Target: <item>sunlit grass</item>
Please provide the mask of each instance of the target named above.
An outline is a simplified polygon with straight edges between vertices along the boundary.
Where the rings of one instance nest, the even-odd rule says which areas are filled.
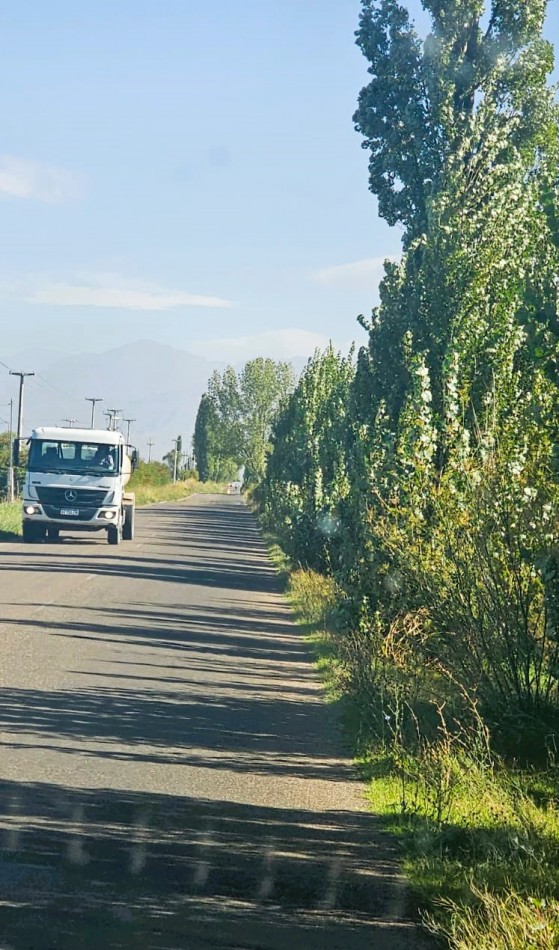
[[[502,897],[496,896],[491,891],[478,891],[473,889],[476,899],[475,906],[461,907],[458,911],[453,903],[448,904],[450,919],[448,925],[438,927],[434,932],[445,938],[452,950],[496,950],[500,948],[507,950],[556,950],[559,945],[559,902],[555,900],[544,900],[530,897],[525,898],[509,893]]]
[[[335,619],[338,593],[333,579],[291,565],[281,549],[270,543],[273,561],[284,576],[286,592],[298,620],[315,647],[317,662],[325,687],[326,699],[341,704],[346,734],[354,750],[368,749],[356,761],[368,786],[370,808],[385,819],[387,829],[393,832],[401,843],[404,868],[422,906],[425,926],[453,950],[558,950],[559,946],[559,769],[529,772],[512,768],[496,758],[478,754],[474,737],[469,750],[461,744],[457,749],[450,733],[440,747],[427,747],[422,754],[396,748],[363,733],[363,712],[356,697],[346,695],[347,684],[338,651]],[[442,820],[433,819],[438,807]]]
[[[22,531],[21,522],[22,524],[22,510],[20,500],[12,503],[4,502],[0,504],[0,537],[9,537],[21,535]]]
[[[224,493],[226,488],[223,484],[208,482],[201,482],[195,479],[189,479],[175,483],[170,482],[162,485],[147,485],[141,484],[134,488],[137,507],[169,501],[181,500],[197,493]]]

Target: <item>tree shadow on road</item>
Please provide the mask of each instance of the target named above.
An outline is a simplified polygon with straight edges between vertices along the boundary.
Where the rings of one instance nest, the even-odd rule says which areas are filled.
[[[32,586],[34,572],[115,578],[120,583],[98,585],[113,594],[113,603],[25,604],[35,612],[10,620],[10,637],[52,648],[63,668],[62,688],[5,686],[0,710],[4,771],[11,779],[19,774],[10,763],[56,763],[69,756],[68,773],[90,788],[79,790],[49,783],[0,782],[0,891],[0,944],[19,950],[91,950],[105,947],[194,949],[210,947],[327,950],[376,946],[392,950],[420,947],[414,928],[391,919],[404,911],[393,846],[368,813],[334,810],[333,802],[351,801],[356,775],[343,757],[335,716],[322,704],[309,648],[280,597],[278,581],[251,513],[221,500],[206,506],[172,506],[140,514],[140,542],[117,552],[78,543],[37,546],[25,552],[26,581]],[[295,780],[302,783],[292,798],[306,807],[275,808],[268,804],[276,783],[292,790]],[[94,787],[103,784],[142,786],[185,792],[175,795]],[[22,570],[21,556],[6,551],[1,561],[5,573]],[[235,794],[260,804],[235,804]],[[347,795],[337,796],[347,782],[353,783]],[[194,797],[194,788],[204,787],[203,797]]]
[[[4,781],[0,785],[0,883],[4,897],[0,910],[0,939],[15,950],[34,947],[43,950],[97,950],[101,947],[138,948],[182,948],[237,947],[279,950],[289,946],[320,950],[379,946],[386,950],[418,947],[411,924],[399,921],[400,882],[391,846],[370,815],[337,811],[322,815],[304,810],[242,805],[227,801],[98,789],[78,790],[45,783],[26,785]]]

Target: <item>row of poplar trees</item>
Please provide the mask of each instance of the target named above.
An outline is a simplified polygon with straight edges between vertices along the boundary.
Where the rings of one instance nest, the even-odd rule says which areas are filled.
[[[433,24],[424,43],[417,37],[404,6],[394,0],[364,0],[356,41],[369,62],[370,83],[361,91],[354,120],[369,154],[369,183],[382,217],[404,231],[401,263],[386,263],[378,305],[369,320],[360,319],[370,338],[354,360],[329,351],[315,354],[274,426],[272,450],[260,492],[262,506],[289,553],[303,565],[335,577],[338,593],[339,652],[349,688],[366,693],[381,722],[387,710],[373,700],[407,686],[409,696],[445,683],[477,704],[487,723],[513,739],[533,731],[542,744],[552,735],[559,705],[559,268],[558,109],[549,80],[554,52],[542,36],[547,0],[421,0]]]
[[[346,358],[329,349],[314,356],[294,389],[277,400],[271,438],[254,467],[261,508],[289,554],[302,565],[335,578],[337,596],[338,652],[348,689],[361,693],[380,730],[387,711],[374,698],[425,693],[443,682],[477,705],[489,725],[514,738],[533,730],[543,744],[552,733],[559,702],[559,350],[558,283],[559,246],[558,110],[549,78],[553,65],[553,48],[541,37],[547,0],[421,0],[432,21],[427,40],[419,40],[404,6],[394,0],[364,0],[356,41],[369,62],[370,83],[361,91],[354,121],[369,155],[369,185],[387,222],[403,230],[403,254],[400,263],[386,263],[378,307],[362,323],[369,335],[368,345]],[[212,413],[227,382],[216,378],[205,409]],[[236,406],[235,386],[222,406]]]
[[[199,405],[194,429],[193,446],[199,477],[203,480],[225,481],[240,478],[247,484],[256,485],[264,478],[267,457],[271,447],[270,434],[272,424],[287,396],[294,388],[295,378],[291,364],[260,357],[249,361],[238,371],[232,366],[227,366],[223,372],[214,371]]]

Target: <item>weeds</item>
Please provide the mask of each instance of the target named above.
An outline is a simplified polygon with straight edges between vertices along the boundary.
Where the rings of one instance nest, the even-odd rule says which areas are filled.
[[[359,766],[368,782],[370,803],[402,841],[406,871],[422,902],[425,927],[455,950],[555,950],[559,945],[559,772],[551,745],[547,769],[527,771],[509,765],[494,752],[490,732],[474,697],[437,662],[418,664],[413,641],[423,636],[423,617],[402,614],[386,638],[375,640],[374,630],[341,639],[336,632],[336,618],[340,612],[340,594],[333,580],[313,571],[296,568],[289,573],[288,592],[301,621],[318,645],[319,662],[330,700],[343,699],[345,726],[354,748],[360,752]],[[355,655],[348,667],[347,650],[358,650],[369,671],[361,683],[353,677]],[[283,555],[283,570],[289,566]]]
[[[522,898],[514,894],[497,897],[489,891],[480,891],[473,887],[472,892],[476,900],[475,907],[464,907],[451,901],[441,902],[450,923],[442,925],[433,920],[428,920],[428,929],[437,936],[444,937],[453,950],[496,950],[500,948],[508,950],[555,950],[559,945],[559,902],[533,898]]]
[[[22,530],[21,525],[22,519],[20,502],[5,502],[0,504],[0,538],[9,539],[12,537],[20,535]]]
[[[224,485],[211,482],[200,482],[195,479],[188,479],[180,482],[156,485],[142,484],[135,486],[131,482],[131,490],[134,490],[136,497],[136,504],[140,506],[169,501],[180,500],[196,493],[224,493]]]
[[[331,578],[311,570],[299,569],[291,572],[289,590],[298,610],[307,622],[324,632],[331,622],[333,613],[337,602],[337,590],[335,582]]]

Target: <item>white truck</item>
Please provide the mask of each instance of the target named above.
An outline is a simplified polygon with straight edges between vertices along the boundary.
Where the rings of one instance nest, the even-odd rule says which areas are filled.
[[[81,532],[106,531],[108,544],[117,545],[123,540],[133,540],[134,533],[135,495],[124,490],[136,462],[136,451],[128,447],[121,432],[96,429],[42,427],[34,429],[28,442],[29,452],[26,475],[23,490],[23,540],[27,543],[46,539],[58,539],[61,532]]]

